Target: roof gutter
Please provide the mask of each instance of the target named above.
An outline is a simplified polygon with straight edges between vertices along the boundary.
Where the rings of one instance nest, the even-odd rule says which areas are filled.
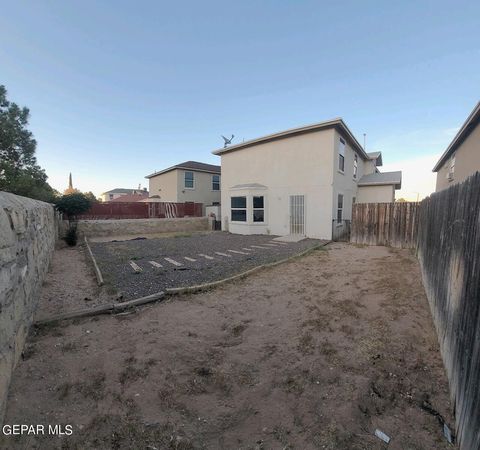
[[[295,136],[331,128],[335,128],[343,134],[357,150],[363,158],[364,160],[368,160],[369,158],[365,151],[353,135],[347,126],[341,118],[336,118],[334,119],[301,127],[291,129],[257,138],[225,148],[218,149],[211,152],[215,155],[220,156],[227,153],[239,150],[260,144]]]

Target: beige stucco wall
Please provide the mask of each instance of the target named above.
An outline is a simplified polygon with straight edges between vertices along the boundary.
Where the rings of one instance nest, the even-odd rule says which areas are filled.
[[[367,160],[363,162],[362,166],[363,174],[366,175],[371,174],[376,172],[376,165],[375,161],[371,160]]]
[[[184,181],[185,173],[189,170],[177,170],[178,174],[177,182],[178,182],[178,202],[192,202],[203,203],[204,207],[211,205],[215,202],[221,202],[221,191],[213,191],[212,186],[212,180],[213,174],[210,173],[194,171],[194,188],[192,189],[185,188]]]
[[[455,153],[455,167],[454,178],[451,182],[447,179],[447,175],[450,168],[450,160],[449,158],[437,173],[436,191],[442,190],[454,184],[462,182],[471,175],[480,170],[480,125],[478,125],[470,134],[467,138],[457,149]]]
[[[149,179],[149,194],[151,197],[155,196],[159,196],[162,201],[169,202],[178,202],[178,191],[177,187],[178,181],[178,170],[173,170],[168,172],[158,175]]]
[[[337,218],[338,194],[343,194],[343,220],[350,220],[351,216],[353,197],[357,197],[357,182],[365,173],[366,169],[370,169],[370,166],[374,167],[371,161],[364,162],[358,153],[358,171],[356,179],[353,176],[354,158],[355,152],[351,146],[347,143],[345,147],[345,169],[343,173],[338,169],[338,155],[340,139],[340,135],[336,130],[334,142],[335,146],[335,152],[333,172],[334,184],[332,203],[332,220]]]
[[[308,237],[329,239],[331,237],[333,165],[335,130],[329,129],[259,144],[222,155],[222,227],[234,233],[245,234],[264,234],[285,235],[289,234],[289,195],[305,195],[306,233]],[[266,186],[267,190],[257,190],[249,191],[249,195],[265,195],[265,223],[261,224],[230,222],[230,200],[231,196],[244,195],[239,191],[233,191],[232,186],[255,183]],[[248,209],[248,218],[251,218],[251,208]]]
[[[26,337],[38,304],[40,288],[47,273],[50,261],[53,254],[57,233],[56,216],[52,205],[42,202],[0,191],[0,351],[0,423],[2,419],[7,392],[12,372],[22,352]]]
[[[212,180],[213,174],[204,172],[194,171],[194,189],[185,188],[184,183],[185,170],[176,169],[156,176],[149,179],[149,186],[150,196],[159,195],[162,201],[171,202],[192,202],[201,203],[205,206],[211,205],[215,202],[220,202],[221,198],[220,191],[213,191],[212,186]]]
[[[393,185],[387,185],[385,186],[363,186],[359,187],[357,194],[356,201],[358,203],[372,203],[395,202],[395,190]]]

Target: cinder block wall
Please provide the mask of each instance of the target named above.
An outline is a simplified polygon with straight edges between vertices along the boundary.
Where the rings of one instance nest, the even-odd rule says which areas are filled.
[[[190,218],[154,219],[132,219],[110,220],[82,220],[78,221],[78,234],[90,237],[100,237],[109,236],[153,234],[157,233],[176,232],[184,232],[205,231],[210,229],[207,217],[188,217]]]
[[[0,422],[4,421],[3,417],[8,388],[13,370],[21,354],[38,301],[40,288],[45,277],[53,254],[57,233],[56,215],[52,205],[42,202],[0,191]]]

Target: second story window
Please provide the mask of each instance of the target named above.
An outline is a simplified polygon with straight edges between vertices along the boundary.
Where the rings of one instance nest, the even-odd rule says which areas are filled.
[[[339,149],[338,156],[339,154],[338,166],[338,170],[342,172],[344,172],[345,166],[345,141],[341,138],[340,137],[339,145]]]
[[[450,182],[451,181],[454,179],[455,165],[455,155],[453,155],[450,160],[449,168],[447,174],[447,178]]]
[[[353,178],[355,179],[357,178],[358,168],[358,157],[356,153],[355,152],[354,159],[353,174]]]
[[[194,187],[194,173],[188,171],[184,173],[184,187],[188,189],[193,189]]]
[[[218,175],[213,175],[212,178],[212,190],[215,191],[219,191],[220,189],[220,176]]]

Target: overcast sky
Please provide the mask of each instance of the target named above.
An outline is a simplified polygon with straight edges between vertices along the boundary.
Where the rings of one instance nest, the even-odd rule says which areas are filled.
[[[165,2],[161,1],[35,1],[3,2],[0,18],[0,83],[6,86],[11,100],[31,108],[31,128],[38,141],[38,159],[56,190],[65,190],[71,170],[75,187],[98,194],[111,188],[148,185],[145,175],[188,159],[220,164],[219,159],[210,152],[222,145],[221,134],[236,136],[234,143],[289,128],[341,116],[361,143],[367,133],[367,151],[379,150],[383,152],[384,170],[404,170],[403,197],[420,198],[434,190],[434,178],[430,170],[480,97],[480,2],[406,1],[344,1],[340,2],[269,0]]]

